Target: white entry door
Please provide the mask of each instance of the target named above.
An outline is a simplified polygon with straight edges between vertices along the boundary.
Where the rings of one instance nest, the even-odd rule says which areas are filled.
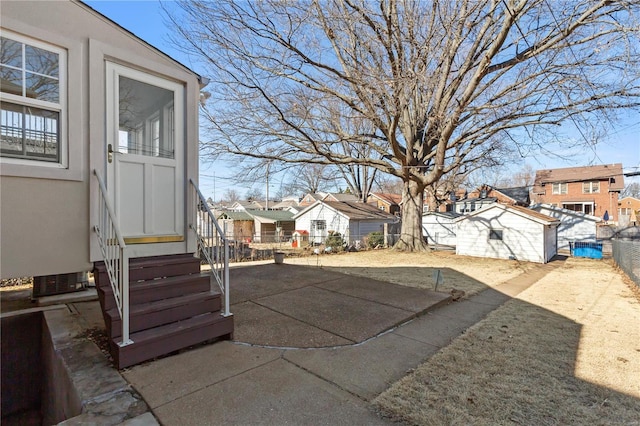
[[[154,243],[183,241],[185,232],[184,217],[184,154],[183,119],[184,115],[183,88],[180,84],[112,63],[106,63],[107,79],[107,167],[108,191],[114,206],[121,230],[127,243]]]

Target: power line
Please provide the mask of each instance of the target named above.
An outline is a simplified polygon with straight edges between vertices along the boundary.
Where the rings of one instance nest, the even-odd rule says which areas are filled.
[[[542,72],[543,78],[545,78],[552,89],[553,93],[558,99],[563,108],[569,113],[569,117],[587,145],[589,145],[593,151],[595,157],[601,162],[602,161],[591,145],[591,144],[571,113],[569,109],[555,87],[550,80],[548,74],[544,72],[544,68],[541,63],[538,57],[534,53],[533,57]],[[525,34],[506,2],[505,0],[502,0],[506,10],[514,19],[515,26],[522,36],[525,43],[529,49],[533,49],[529,43]],[[556,26],[558,30],[560,29]]]

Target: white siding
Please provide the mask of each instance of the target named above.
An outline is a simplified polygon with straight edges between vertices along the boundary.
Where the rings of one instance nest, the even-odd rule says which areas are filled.
[[[326,235],[330,231],[339,232],[349,244],[360,240],[372,232],[384,232],[384,223],[393,223],[393,219],[386,220],[382,219],[358,220],[350,220],[344,215],[323,204],[319,204],[295,219],[295,230],[307,230],[310,234],[310,241],[314,241],[312,225],[312,221],[319,220],[324,220],[326,223]]]
[[[427,243],[430,244],[456,245],[456,226],[453,222],[453,219],[434,214],[427,214],[422,217],[423,234],[427,239]]]
[[[310,241],[314,241],[315,236],[311,227],[311,222],[323,220],[326,222],[325,236],[331,231],[338,232],[343,235],[346,233],[349,228],[349,222],[345,217],[334,210],[323,204],[319,204],[314,207],[296,219],[295,229],[309,231],[310,235]],[[315,241],[318,242],[317,238]]]
[[[566,213],[559,210],[539,206],[534,209],[546,215],[559,219],[561,223],[558,228],[558,250],[570,250],[569,241],[581,241],[596,242],[596,221],[583,216],[570,213]]]
[[[385,221],[387,222],[381,221],[373,220],[371,221],[359,221],[359,233],[355,235],[352,235],[352,239],[362,240],[362,238],[373,232],[384,232],[384,223],[389,223],[392,221]]]
[[[545,263],[549,261],[553,258],[557,252],[557,225],[544,225],[545,239]]]
[[[103,259],[92,227],[98,222],[97,204],[98,184],[92,172],[96,168],[105,179],[106,151],[105,139],[106,89],[105,59],[109,59],[179,82],[185,86],[185,140],[190,142],[185,151],[186,178],[193,178],[197,183],[198,159],[198,103],[199,89],[196,76],[143,42],[76,1],[14,2],[3,1],[2,6],[2,30],[15,32],[18,36],[44,41],[67,52],[66,107],[67,112],[62,143],[67,145],[67,165],[63,167],[44,167],[28,162],[3,161],[1,168],[0,215],[2,219],[0,230],[0,277],[5,278],[59,274],[92,270],[93,262]],[[195,240],[192,232],[185,232],[185,243],[167,243],[155,246],[169,247],[175,253],[195,251]],[[196,214],[192,206],[184,207],[185,217]],[[136,249],[153,246],[139,244]]]
[[[456,229],[457,238],[456,253],[462,255],[508,259],[513,258],[520,260],[542,263],[546,263],[544,252],[545,248],[544,235],[544,225],[508,211],[497,208],[493,208],[482,211],[476,215],[464,218],[458,221]],[[503,240],[489,240],[489,229],[503,230]]]

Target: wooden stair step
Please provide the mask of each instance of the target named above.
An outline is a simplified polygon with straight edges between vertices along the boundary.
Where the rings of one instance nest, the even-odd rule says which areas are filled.
[[[210,277],[208,273],[162,278],[146,281],[132,282],[129,289],[130,305],[152,302],[153,301],[171,298],[187,294],[195,293],[199,293],[210,290]],[[112,289],[110,286],[97,288],[99,299],[104,311],[108,311],[116,307]]]
[[[200,272],[200,259],[191,254],[180,254],[176,255],[157,256],[138,258],[133,258],[129,260],[129,275],[130,281],[150,280],[150,279],[192,274]],[[101,262],[97,262],[94,267],[94,273],[96,277],[96,285],[103,286],[108,286],[109,282],[107,276],[105,263]]]
[[[130,333],[133,333],[163,325],[173,322],[184,320],[204,313],[215,312],[219,313],[221,306],[221,300],[220,293],[208,292],[197,293],[139,304],[134,305],[130,305]],[[106,312],[107,321],[106,322],[107,331],[112,339],[121,336],[122,328],[122,321],[119,314],[118,309],[115,307]]]
[[[218,338],[232,338],[234,320],[232,316],[224,317],[217,313],[208,313],[185,320],[131,334],[130,338],[134,343],[121,347],[116,343],[121,339],[117,338],[111,341],[112,352],[117,368],[121,369],[197,344]]]

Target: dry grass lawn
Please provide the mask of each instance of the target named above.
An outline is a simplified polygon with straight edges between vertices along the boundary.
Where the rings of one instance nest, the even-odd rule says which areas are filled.
[[[574,424],[579,425],[640,425],[640,301],[610,262],[570,258],[564,266],[553,271],[533,286],[505,304],[375,399],[374,404],[382,415],[408,424],[429,425],[458,424],[490,425],[511,424],[542,425]]]
[[[463,256],[458,256],[451,252],[411,253],[403,253],[390,250],[375,250],[350,253],[343,253],[327,255],[287,258],[285,263],[318,266],[344,273],[371,278],[408,286],[423,288],[434,289],[433,272],[440,268],[444,278],[444,284],[438,287],[438,291],[448,292],[453,289],[465,291],[467,295],[475,294],[489,287],[494,287],[507,281],[534,267],[535,264],[510,260],[486,259]]]

